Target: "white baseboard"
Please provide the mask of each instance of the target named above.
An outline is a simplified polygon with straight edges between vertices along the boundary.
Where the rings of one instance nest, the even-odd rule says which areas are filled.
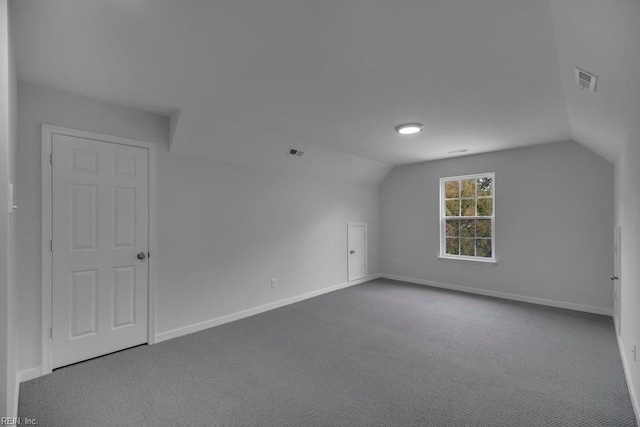
[[[628,389],[630,396],[632,405],[637,422],[640,421],[640,403],[638,399],[633,381],[628,365],[625,349],[620,337],[616,332],[616,336],[621,357],[624,372]]]
[[[156,334],[155,339],[155,343],[157,343],[181,336],[193,333],[258,314],[314,297],[324,294],[356,285],[382,277],[382,274],[374,274],[361,279],[342,283],[317,290],[256,307],[194,324],[164,332]]]
[[[506,299],[536,304],[579,311],[610,316],[613,316],[613,309],[597,307],[565,302],[526,296],[496,291],[468,287],[443,283],[401,276],[386,274],[381,274],[383,278],[411,283],[452,290]]]
[[[8,414],[5,416],[12,417],[17,417],[18,412],[19,392],[19,387],[20,383],[19,378],[19,372],[16,376],[16,382],[14,392],[14,401],[12,407],[13,413]]]
[[[199,331],[258,314],[327,293],[364,283],[382,277],[382,274],[374,274],[361,279],[342,283],[307,293],[260,306],[217,318],[161,333],[155,335],[155,343],[157,343]],[[37,367],[18,372],[17,379],[17,384],[42,376],[42,367]],[[17,398],[16,400],[16,414],[17,412]]]
[[[19,387],[21,383],[42,376],[42,369],[39,367],[20,371],[18,371],[16,377],[15,396],[13,408],[13,414],[8,415],[11,417],[17,417],[18,411],[19,391]]]
[[[42,376],[42,371],[41,367],[35,367],[37,368],[33,368],[21,371],[18,372],[18,377],[19,383],[20,383],[34,379],[39,377]]]

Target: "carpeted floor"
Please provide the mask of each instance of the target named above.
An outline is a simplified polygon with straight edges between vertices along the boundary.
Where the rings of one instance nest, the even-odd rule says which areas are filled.
[[[35,418],[40,426],[244,426],[592,426],[636,426],[636,422],[628,394],[611,318],[436,289],[380,279],[208,330],[150,346],[142,346],[58,370],[50,375],[20,385],[19,416]]]

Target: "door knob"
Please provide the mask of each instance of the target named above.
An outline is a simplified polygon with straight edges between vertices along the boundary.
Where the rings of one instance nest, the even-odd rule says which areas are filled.
[[[352,250],[351,249],[350,254],[355,254],[355,252],[356,251]]]
[[[137,254],[137,258],[140,260],[145,260],[146,258],[146,254],[143,252],[141,252]]]
[[[617,280],[619,280],[619,277],[617,276],[611,275],[610,278],[612,281]]]

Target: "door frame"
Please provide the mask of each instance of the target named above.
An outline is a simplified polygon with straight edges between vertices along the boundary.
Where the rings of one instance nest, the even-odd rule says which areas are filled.
[[[621,294],[622,290],[621,283],[621,269],[622,265],[621,254],[622,238],[621,225],[616,225],[614,229],[614,275],[618,279],[613,280],[614,292],[614,306],[613,315],[615,327],[617,335],[621,335]]]
[[[42,350],[42,376],[52,372],[52,341],[51,334],[53,309],[52,305],[53,263],[51,247],[52,233],[52,198],[52,176],[53,170],[51,160],[53,135],[63,135],[88,139],[100,142],[111,143],[147,149],[148,154],[149,194],[149,251],[151,255],[148,259],[149,270],[148,303],[148,323],[147,344],[155,344],[155,303],[156,281],[156,145],[153,143],[92,132],[42,124],[42,157],[41,161],[42,183],[42,245],[41,249],[42,259],[42,332],[41,336]]]
[[[347,225],[347,248],[346,252],[347,260],[347,282],[363,279],[361,278],[350,280],[349,275],[349,229],[352,227],[364,227],[364,264],[365,270],[363,278],[368,276],[368,234],[367,223],[359,222],[349,222]]]

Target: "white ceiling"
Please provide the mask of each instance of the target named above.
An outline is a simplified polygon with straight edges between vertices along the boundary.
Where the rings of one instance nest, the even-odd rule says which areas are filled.
[[[469,154],[574,139],[612,161],[620,150],[640,86],[632,80],[640,43],[640,2],[633,0],[126,0],[14,0],[11,7],[18,73],[21,80],[174,117],[172,151],[232,161],[289,161],[283,153],[293,145],[325,157],[314,166],[320,168],[345,155],[345,166],[358,162],[363,171],[451,156],[446,151],[469,149]],[[573,66],[579,66],[599,76],[597,93],[578,90],[573,81]],[[424,133],[404,138],[393,131],[396,124],[417,121],[425,124]]]

